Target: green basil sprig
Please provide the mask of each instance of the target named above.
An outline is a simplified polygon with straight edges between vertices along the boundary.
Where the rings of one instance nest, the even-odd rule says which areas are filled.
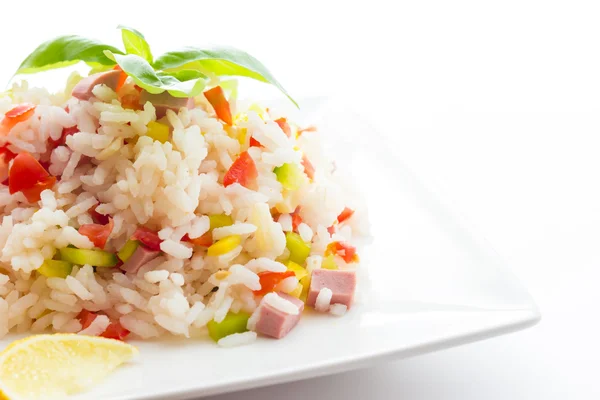
[[[186,47],[176,51],[167,52],[154,60],[150,47],[143,34],[134,29],[120,25],[125,52],[111,46],[78,36],[62,36],[46,42],[41,45],[23,61],[16,74],[26,74],[73,65],[78,62],[85,62],[95,70],[107,69],[117,64],[133,79],[136,84],[151,93],[156,94],[166,91],[177,97],[192,97],[201,93],[207,82],[209,76],[237,76],[249,78],[274,85],[297,106],[297,104],[263,64],[246,52],[230,47],[216,47],[208,48]]]

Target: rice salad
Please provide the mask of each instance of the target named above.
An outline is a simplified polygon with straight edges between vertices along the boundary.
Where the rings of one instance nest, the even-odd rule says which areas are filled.
[[[222,53],[200,49],[174,67],[172,52],[154,59],[142,35],[132,29],[122,27],[125,52],[102,44],[93,58],[87,53],[56,55],[56,46],[83,39],[75,36],[61,37],[42,44],[21,66],[18,73],[34,73],[66,63],[83,62],[93,67],[88,77],[71,74],[63,91],[53,93],[29,86],[26,80],[15,83],[9,91],[0,95],[0,299],[0,337],[10,332],[26,333],[59,332],[102,336],[117,339],[144,339],[170,335],[189,337],[207,335],[224,348],[251,342],[258,336],[281,338],[294,329],[306,307],[340,318],[353,304],[359,260],[355,239],[365,232],[365,222],[354,197],[338,183],[333,163],[323,153],[318,128],[297,126],[293,121],[254,102],[239,102],[234,75],[260,80],[283,89],[259,62],[242,51]],[[147,79],[138,66],[152,70],[156,79]],[[147,46],[129,46],[133,34]]]

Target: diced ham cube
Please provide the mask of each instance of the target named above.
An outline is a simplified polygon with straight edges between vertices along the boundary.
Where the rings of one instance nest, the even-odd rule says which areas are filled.
[[[109,87],[113,90],[116,90],[122,71],[118,70],[111,70],[104,72],[94,74],[84,78],[76,84],[72,91],[72,96],[82,100],[88,100],[93,97],[93,90],[95,86],[103,84]]]
[[[345,304],[349,310],[353,301],[356,285],[356,273],[353,271],[349,271],[322,269],[315,269],[312,273],[310,287],[308,293],[306,304],[314,308],[317,297],[322,288],[329,288],[332,292],[331,304]]]
[[[139,245],[135,251],[130,257],[120,268],[124,271],[130,273],[135,273],[145,264],[149,262],[159,256],[160,251],[151,250],[143,245]]]
[[[282,338],[288,334],[297,324],[301,317],[301,314],[304,308],[304,304],[301,300],[281,292],[276,293],[282,298],[289,301],[298,307],[298,313],[294,315],[284,312],[263,301],[254,313],[258,313],[255,328],[255,332],[278,339]]]

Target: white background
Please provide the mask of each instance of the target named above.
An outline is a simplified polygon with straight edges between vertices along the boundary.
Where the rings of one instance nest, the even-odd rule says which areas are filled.
[[[57,34],[76,33],[118,42],[117,23],[138,27],[158,52],[174,46],[212,42],[238,46],[261,58],[294,96],[334,93],[352,99],[377,128],[390,135],[398,147],[394,151],[423,179],[457,202],[459,209],[475,224],[528,287],[542,310],[543,322],[529,330],[475,344],[355,372],[216,397],[210,400],[257,399],[448,399],[599,399],[600,387],[593,381],[598,377],[600,278],[600,156],[600,13],[594,1],[367,1],[211,2],[174,2],[76,1],[14,2],[1,5],[0,77],[8,79],[23,57],[42,41]]]

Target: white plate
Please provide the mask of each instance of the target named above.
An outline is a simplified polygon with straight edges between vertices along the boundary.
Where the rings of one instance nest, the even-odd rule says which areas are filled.
[[[394,155],[393,148],[354,114],[337,103],[312,100],[303,103],[302,119],[317,121],[320,127],[331,134],[326,137],[334,144],[338,168],[349,171],[361,193],[366,197],[374,240],[361,254],[365,274],[360,278],[361,294],[358,302],[346,316],[339,318],[323,315],[306,315],[295,330],[282,340],[259,339],[254,345],[224,350],[206,341],[175,340],[138,343],[141,355],[134,363],[120,369],[98,387],[76,399],[184,399],[307,378],[351,369],[388,359],[405,357],[478,340],[531,326],[539,320],[539,313],[527,292],[516,280],[486,243],[443,205]]]

